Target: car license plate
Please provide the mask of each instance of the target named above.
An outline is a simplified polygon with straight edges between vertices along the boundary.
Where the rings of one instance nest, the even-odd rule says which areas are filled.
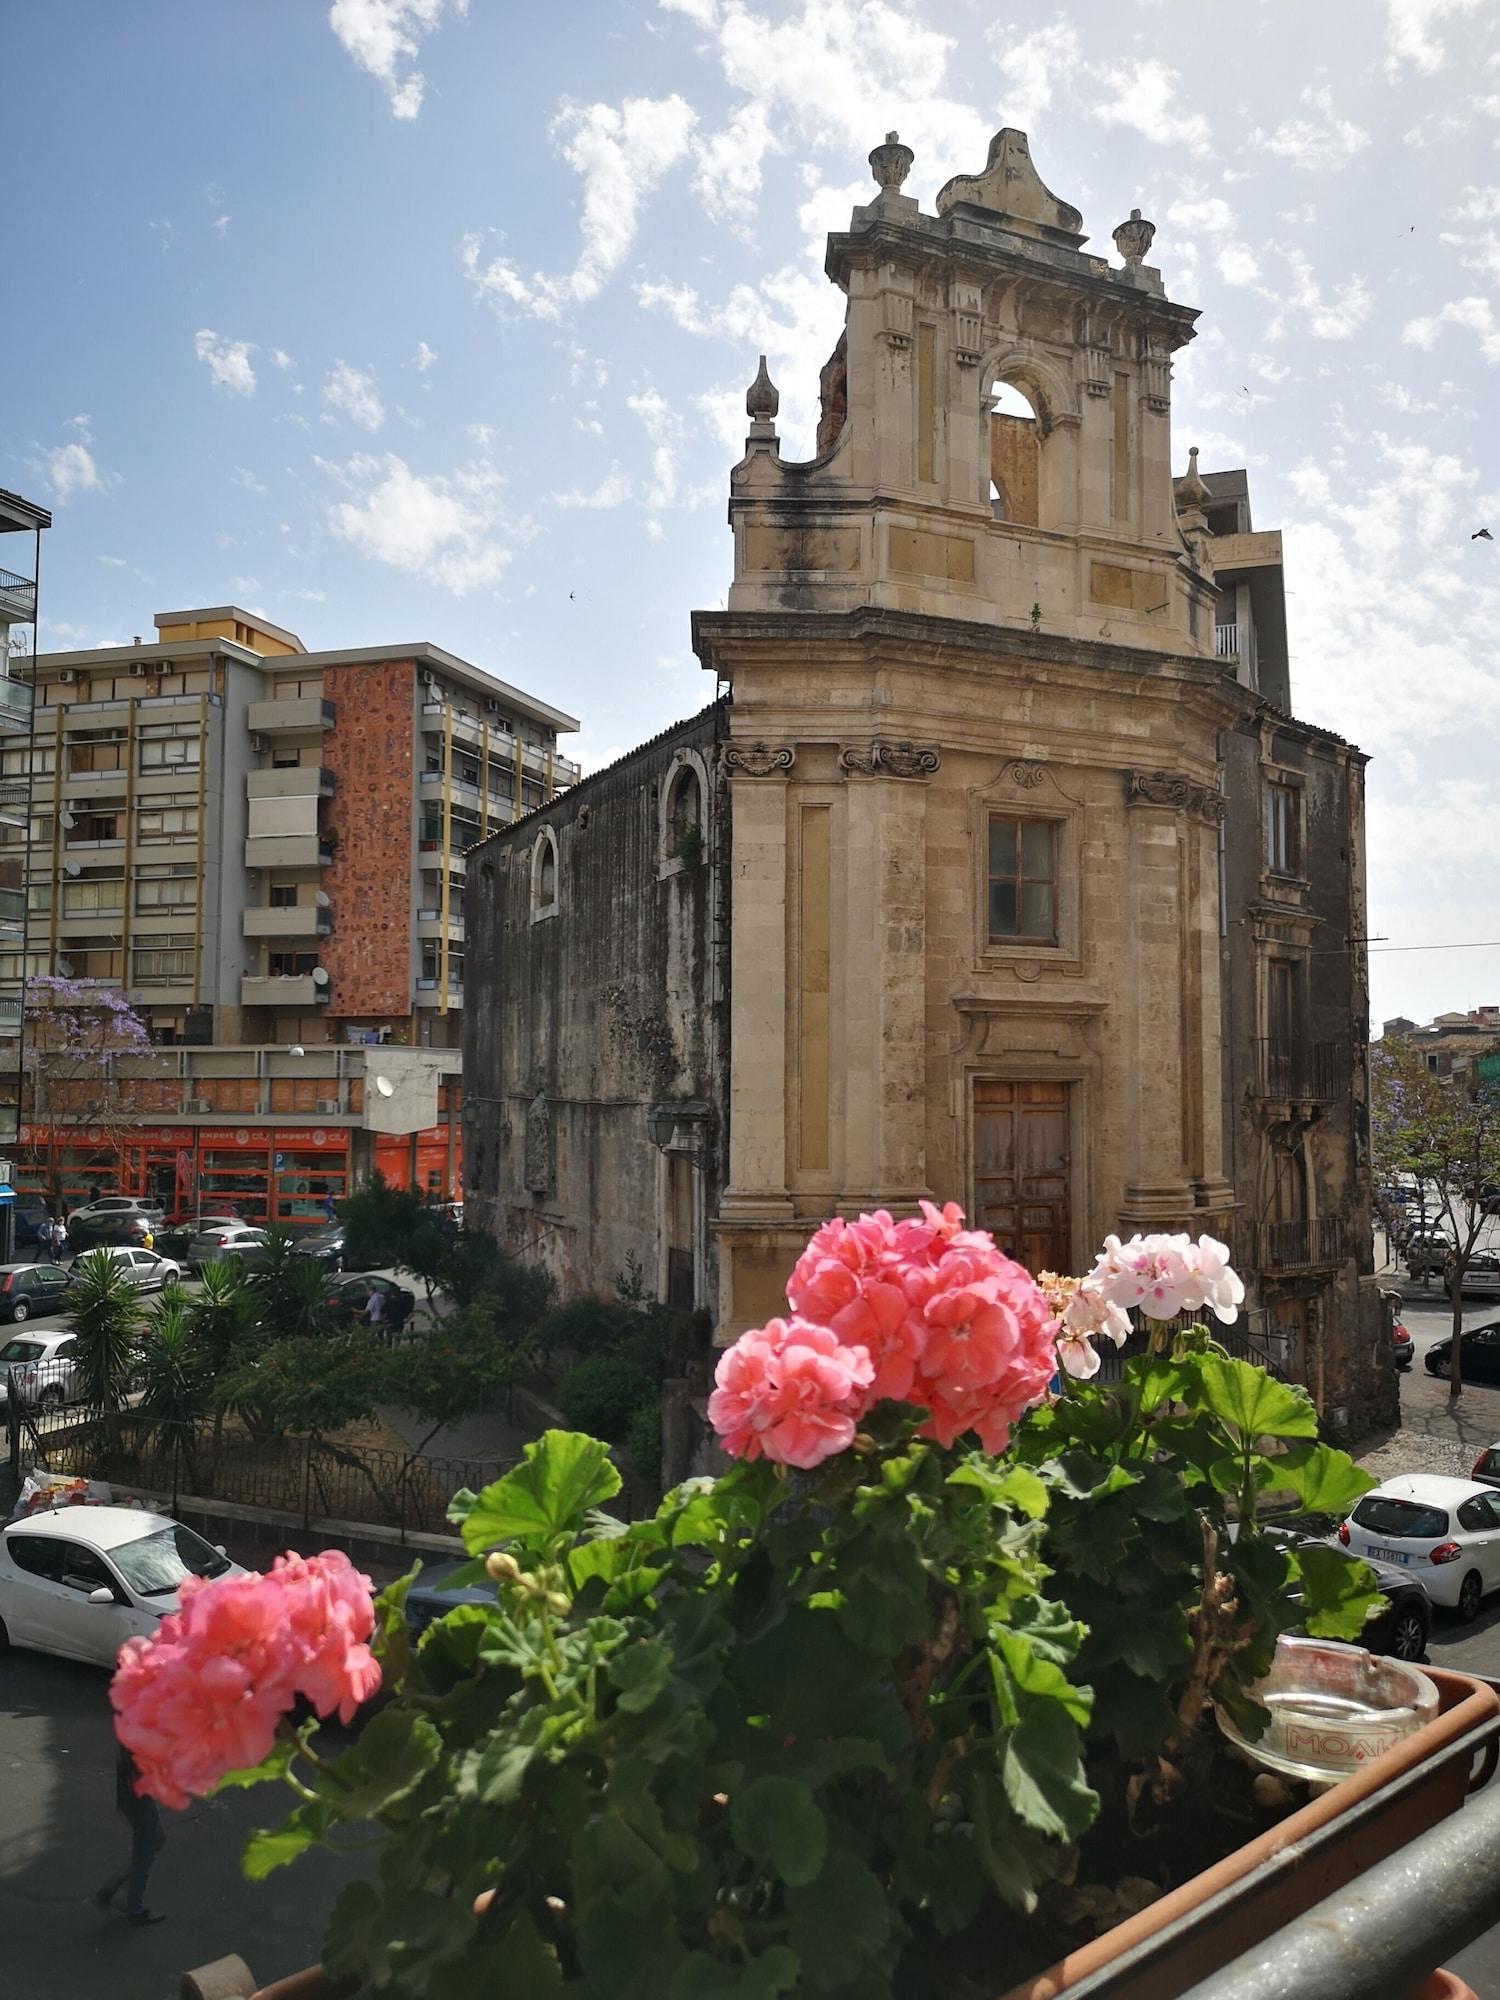
[[[1411,1562],[1412,1558],[1410,1552],[1384,1547],[1372,1545],[1367,1553],[1371,1559],[1384,1561],[1405,1566]]]

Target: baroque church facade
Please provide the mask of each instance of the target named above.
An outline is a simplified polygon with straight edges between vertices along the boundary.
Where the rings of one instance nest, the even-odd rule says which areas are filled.
[[[1393,1389],[1385,1320],[1372,1272],[1365,1066],[1363,756],[1290,712],[1279,534],[1254,531],[1242,473],[1171,475],[1171,361],[1198,315],[1166,297],[1138,211],[1113,232],[1118,262],[1086,252],[1080,215],[1043,186],[1022,133],[1004,130],[981,173],[948,182],[929,216],[902,189],[913,159],[894,133],[870,155],[877,192],[828,243],[827,275],[847,296],[845,331],[825,370],[817,456],[784,460],[765,363],[747,395],[748,440],[729,482],[734,574],[725,610],[693,614],[693,646],[726,695],[469,854],[466,1192],[481,1222],[555,1272],[564,1291],[604,1290],[633,1266],[664,1299],[707,1313],[719,1343],[784,1308],[785,1275],[822,1217],[953,1198],[1032,1269],[1086,1270],[1105,1232],[1184,1228],[1226,1238],[1250,1284],[1250,1348],[1310,1385],[1333,1423],[1381,1414]]]

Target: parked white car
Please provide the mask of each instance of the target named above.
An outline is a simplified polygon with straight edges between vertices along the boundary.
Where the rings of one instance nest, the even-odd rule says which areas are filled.
[[[220,1551],[171,1518],[122,1507],[71,1506],[13,1521],[0,1535],[0,1652],[10,1643],[112,1668],[124,1639],[153,1634],[161,1617],[179,1609],[178,1589],[189,1576],[217,1577],[245,1573]]]
[[[1355,1555],[1389,1563],[1419,1576],[1434,1604],[1455,1610],[1466,1623],[1476,1617],[1485,1594],[1500,1587],[1500,1495],[1476,1480],[1437,1475],[1413,1474],[1388,1479],[1360,1499],[1338,1530],[1338,1540]]]
[[[184,1268],[177,1262],[147,1250],[117,1246],[90,1251],[87,1256],[103,1256],[120,1266],[126,1276],[142,1291],[160,1291],[167,1283],[181,1280]]]
[[[70,1329],[35,1329],[10,1337],[0,1344],[0,1410],[8,1401],[10,1385],[13,1379],[19,1404],[50,1411],[77,1399],[81,1393],[76,1336]]]

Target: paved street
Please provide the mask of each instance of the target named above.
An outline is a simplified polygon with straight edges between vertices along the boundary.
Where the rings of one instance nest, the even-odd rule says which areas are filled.
[[[353,1865],[319,1853],[257,1885],[243,1880],[238,1857],[250,1829],[278,1823],[292,1796],[274,1787],[231,1793],[181,1814],[165,1814],[167,1842],[152,1871],[147,1900],[168,1920],[147,1930],[131,1930],[120,1913],[104,1913],[91,1901],[94,1889],[129,1860],[129,1834],[114,1808],[114,1747],[103,1671],[17,1649],[0,1658],[0,1933],[4,1940],[0,1992],[15,2000],[170,2000],[181,1970],[237,1950],[263,1982],[316,1961],[325,1913]]]

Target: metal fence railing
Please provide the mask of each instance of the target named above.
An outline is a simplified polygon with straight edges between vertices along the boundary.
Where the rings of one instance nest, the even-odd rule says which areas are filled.
[[[481,1489],[511,1467],[513,1458],[433,1456],[307,1436],[255,1437],[234,1422],[217,1427],[212,1420],[174,1424],[156,1422],[128,1406],[114,1412],[77,1404],[42,1410],[8,1398],[5,1407],[9,1464],[16,1485],[29,1462],[55,1474],[101,1480],[158,1495],[174,1511],[184,1496],[270,1510],[296,1517],[305,1529],[320,1520],[373,1525],[406,1533],[446,1531],[448,1500],[461,1488]]]

